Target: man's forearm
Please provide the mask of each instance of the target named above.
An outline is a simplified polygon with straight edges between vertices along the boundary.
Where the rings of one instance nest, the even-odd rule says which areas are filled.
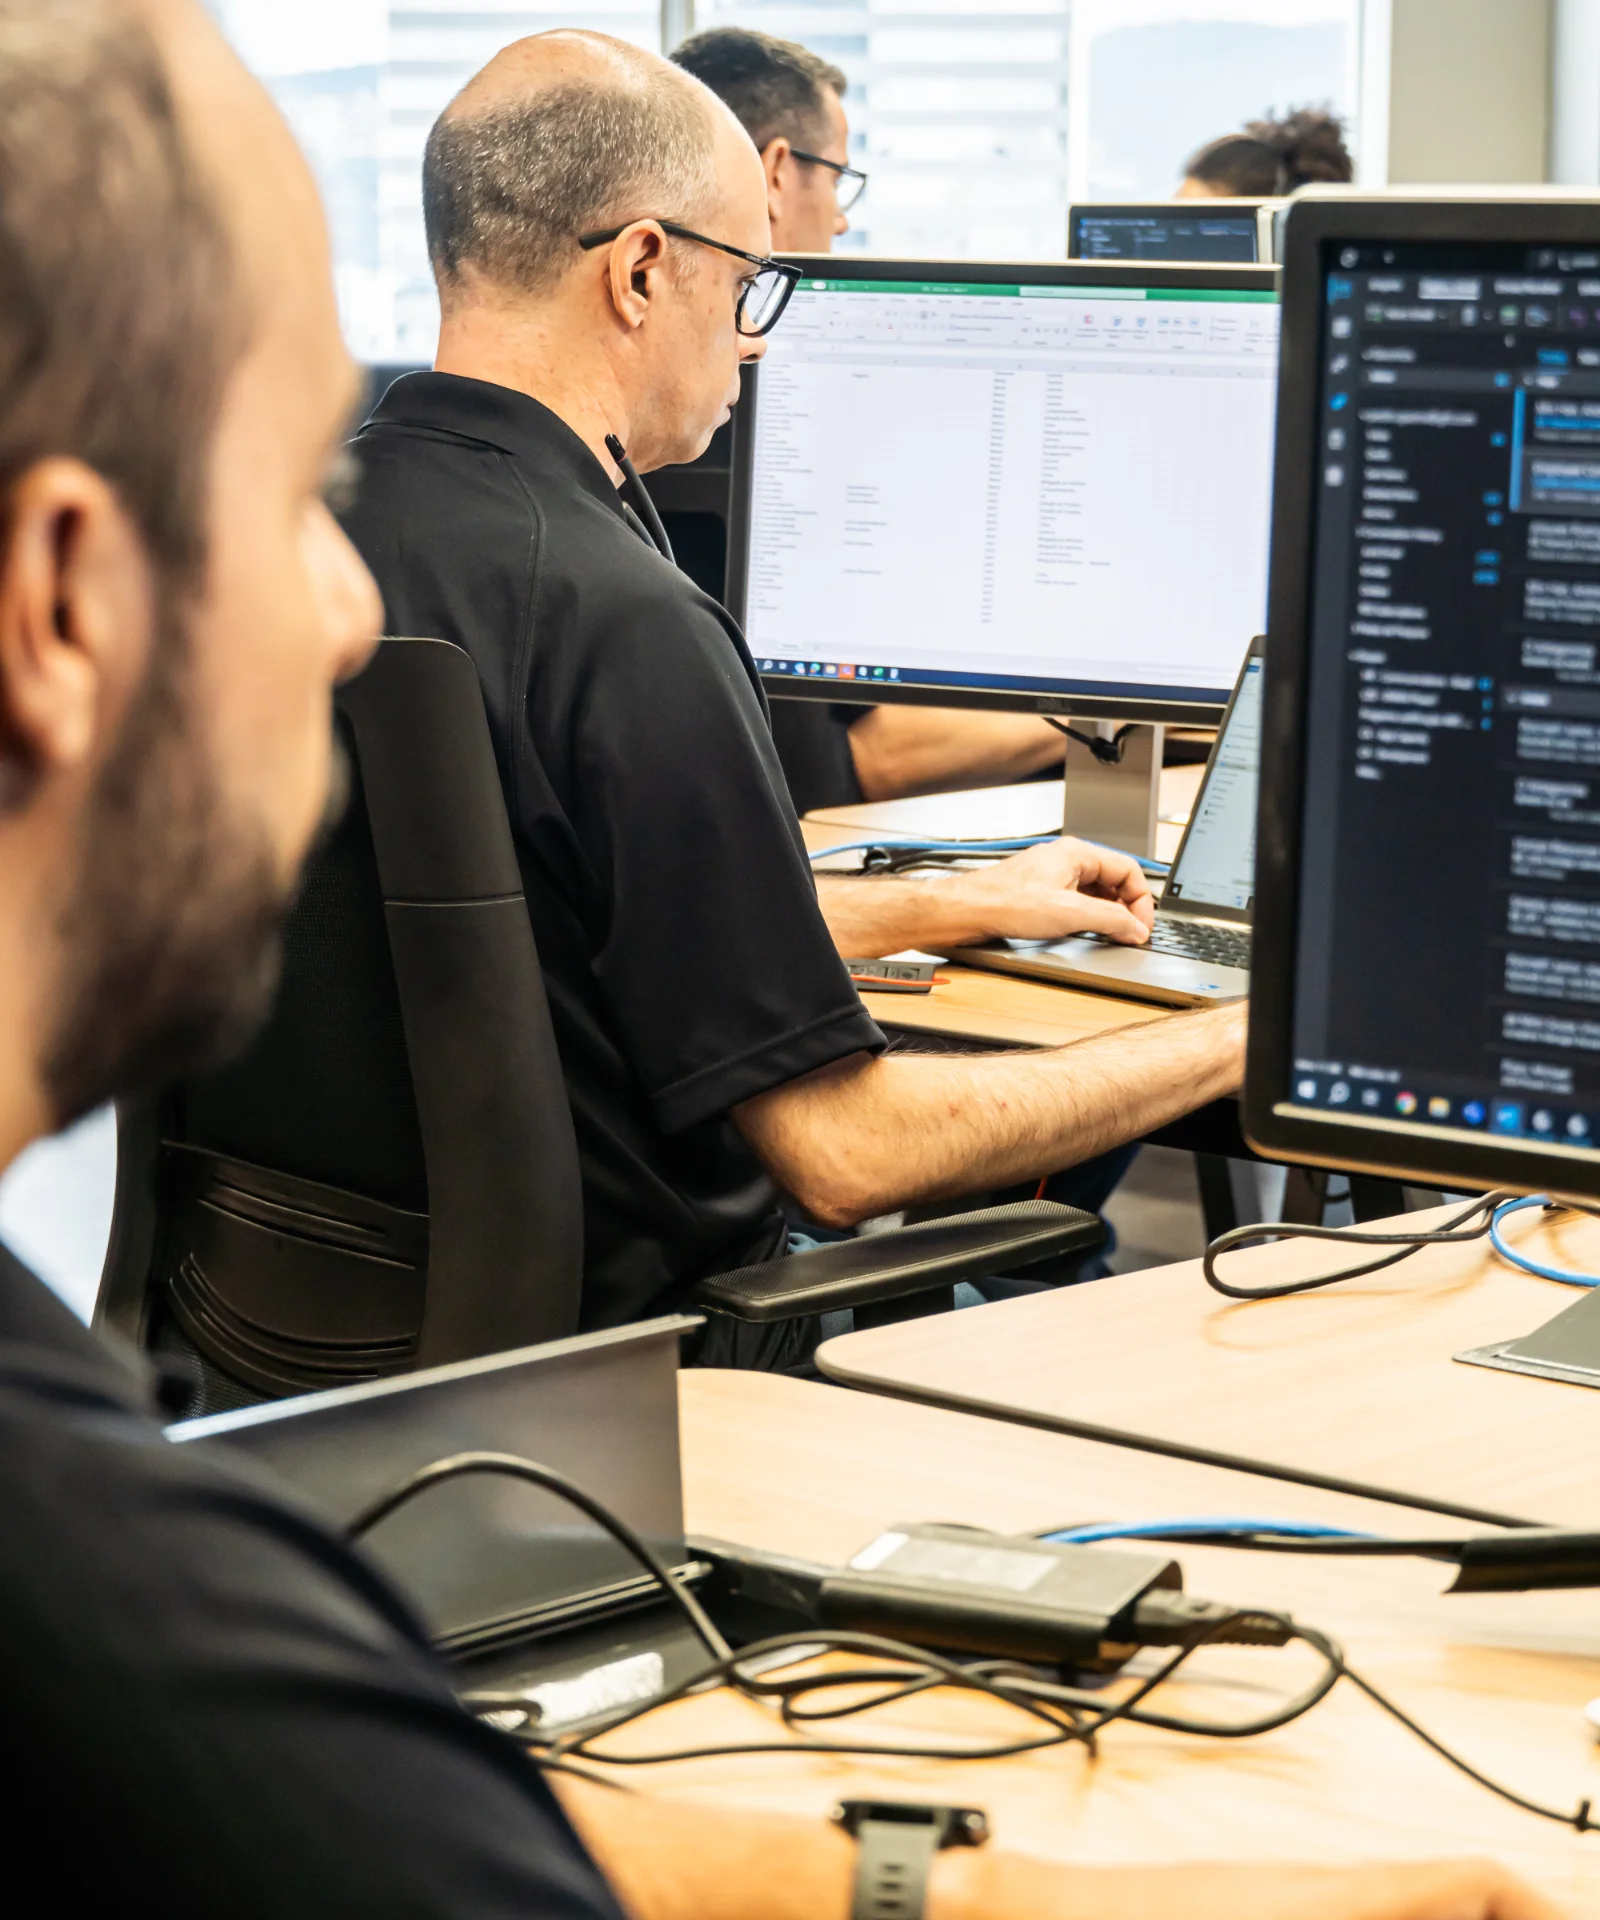
[[[1553,1920],[1550,1910],[1493,1866],[1428,1864],[1343,1870],[1198,1865],[1166,1869],[1069,1869],[996,1848],[949,1850],[933,1864],[927,1920]],[[633,1920],[847,1920],[855,1866],[855,1844],[823,1819],[737,1811],[647,1797],[562,1778],[557,1791]]]
[[[898,1053],[870,1061],[857,1056],[774,1090],[735,1110],[736,1122],[774,1176],[815,1218],[839,1227],[902,1207],[1011,1184],[1080,1162],[1152,1130],[1236,1087],[1243,1069],[1244,1008],[1230,1007],[1154,1021],[1047,1052],[970,1057]]]
[[[1065,738],[1045,721],[1031,716],[889,704],[870,708],[848,731],[858,781],[866,800],[873,801],[931,792],[1008,783],[1059,764],[1064,757]]]
[[[820,873],[817,878],[819,904],[837,951],[846,958],[877,958],[909,948],[927,947],[939,952],[977,944],[989,937],[979,913],[963,894],[960,875],[954,873],[925,880]]]

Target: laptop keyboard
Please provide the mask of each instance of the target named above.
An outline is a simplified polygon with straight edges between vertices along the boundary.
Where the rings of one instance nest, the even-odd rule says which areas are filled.
[[[1157,913],[1148,948],[1154,951],[1245,970],[1250,967],[1250,938],[1248,930],[1190,921],[1174,916]]]

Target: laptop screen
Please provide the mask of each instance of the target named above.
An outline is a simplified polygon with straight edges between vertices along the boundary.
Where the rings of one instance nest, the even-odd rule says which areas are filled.
[[[167,1429],[173,1442],[220,1442],[286,1482],[337,1527],[433,1461],[481,1449],[528,1458],[568,1475],[651,1542],[670,1564],[684,1559],[677,1411],[678,1336],[698,1322],[677,1317],[517,1350],[370,1383],[184,1422]],[[430,1489],[372,1531],[367,1549],[402,1588],[439,1642],[462,1650],[564,1622],[652,1584],[629,1554],[570,1505],[523,1482],[488,1476],[461,1479]]]
[[[1194,909],[1247,913],[1253,906],[1263,661],[1254,651],[1246,664],[1195,804],[1195,810],[1165,892],[1164,901]]]

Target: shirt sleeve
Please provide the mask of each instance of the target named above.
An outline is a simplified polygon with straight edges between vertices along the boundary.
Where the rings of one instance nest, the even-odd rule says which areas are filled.
[[[7,1735],[22,1772],[0,1815],[10,1859],[46,1862],[53,1905],[84,1915],[158,1910],[166,1920],[349,1920],[352,1914],[406,1915],[407,1920],[621,1920],[620,1909],[537,1771],[515,1745],[460,1710],[400,1602],[371,1567],[251,1472],[237,1471],[205,1443],[169,1444],[152,1422],[105,1397],[78,1361],[18,1360],[14,1346],[0,1365],[0,1627],[6,1646]]]
[[[717,606],[653,554],[641,553],[605,613],[576,698],[577,781],[586,816],[577,825],[612,910],[595,969],[602,992],[664,1131],[676,1132],[853,1052],[883,1050],[884,1037],[862,1004],[822,917],[799,825],[741,643]]]
[[[863,706],[846,706],[804,697],[785,698],[780,695],[771,700],[771,732],[797,813],[803,815],[818,808],[860,804],[864,797],[855,767],[849,728],[869,710]]]

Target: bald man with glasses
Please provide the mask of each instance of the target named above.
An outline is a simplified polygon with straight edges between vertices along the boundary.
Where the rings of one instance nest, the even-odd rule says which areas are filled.
[[[1136,862],[1065,840],[940,884],[812,875],[748,650],[732,618],[671,564],[637,473],[697,454],[737,399],[741,366],[762,356],[797,274],[770,255],[764,171],[738,121],[711,93],[666,61],[600,35],[558,31],[509,46],[450,105],[427,142],[423,197],[443,316],[436,370],[398,380],[355,442],[365,481],[345,524],[384,593],[387,631],[454,640],[474,657],[484,687],[578,1137],[585,1201],[584,1327],[613,1326],[679,1307],[701,1277],[780,1254],[787,1231],[779,1189],[828,1226],[1072,1168],[1232,1088],[1242,1063],[1243,1019],[1235,1009],[1034,1061],[891,1059],[840,958],[1092,928],[1133,943],[1146,939],[1152,904]],[[818,1323],[738,1329],[721,1320],[706,1334],[700,1360],[783,1368],[807,1361]]]

